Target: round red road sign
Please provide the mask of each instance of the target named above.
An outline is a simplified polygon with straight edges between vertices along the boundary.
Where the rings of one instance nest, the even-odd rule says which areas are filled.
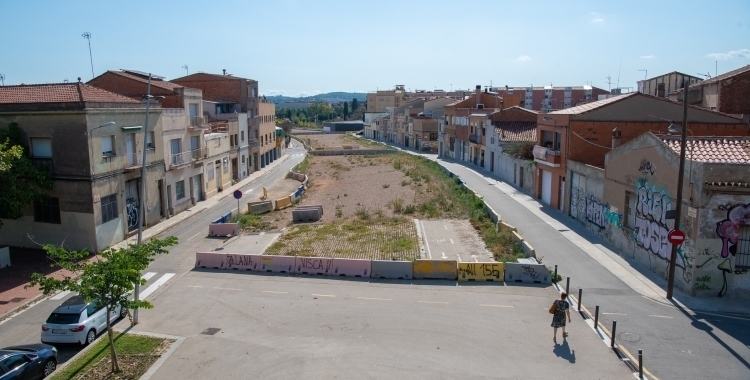
[[[673,229],[669,231],[668,236],[668,240],[671,244],[676,245],[682,244],[685,241],[686,237],[685,233],[683,231],[675,229]]]

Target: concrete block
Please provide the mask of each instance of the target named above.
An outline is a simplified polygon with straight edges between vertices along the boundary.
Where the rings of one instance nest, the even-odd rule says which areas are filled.
[[[225,269],[226,259],[226,254],[222,253],[212,252],[197,252],[196,255],[195,268],[220,269]]]
[[[296,257],[295,264],[295,274],[322,275],[330,275],[331,273],[333,259],[329,258],[303,257]]]
[[[233,270],[259,271],[261,264],[261,254],[238,254],[226,253],[226,270]]]
[[[209,236],[229,236],[227,235],[235,236],[239,235],[239,223],[229,223],[213,224],[213,223],[209,225]]]
[[[521,250],[527,254],[527,256],[536,258],[535,250],[533,248],[527,241],[524,241],[520,244]]]
[[[248,208],[248,212],[254,214],[260,214],[273,211],[274,205],[272,201],[262,201],[258,202],[247,202]]]
[[[457,261],[453,260],[436,260],[418,259],[413,262],[413,275],[414,279],[436,279],[457,280]]]
[[[291,274],[294,273],[295,265],[295,257],[287,256],[277,256],[263,255],[259,258],[261,259],[260,271],[264,272],[283,273]]]
[[[507,223],[503,222],[500,223],[501,227],[507,229],[511,231],[517,231],[517,229],[513,226]]]
[[[504,282],[504,263],[500,262],[460,262],[458,265],[458,281],[491,281]]]
[[[394,279],[413,279],[413,263],[410,261],[399,261],[377,260],[371,260],[371,278]]]
[[[371,260],[355,259],[347,259],[333,258],[333,267],[331,275],[334,276],[359,277],[370,277],[371,273]]]
[[[291,206],[292,202],[292,198],[288,196],[286,197],[275,200],[275,210],[280,210],[285,208]]]
[[[323,214],[323,209],[322,205],[314,205],[312,206],[304,206],[296,207],[292,212],[293,221],[296,222],[319,221]]]
[[[515,242],[519,244],[524,241],[523,237],[515,230],[512,230],[511,233]]]
[[[544,265],[540,264],[512,263],[505,263],[505,282],[537,283],[547,284],[551,283],[551,276],[548,269]]]

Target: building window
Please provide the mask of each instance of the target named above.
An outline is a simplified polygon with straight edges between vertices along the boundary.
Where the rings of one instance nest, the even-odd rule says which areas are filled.
[[[228,157],[224,157],[222,161],[223,167],[223,171],[224,173],[228,172]]]
[[[242,155],[241,159],[241,163],[244,164],[245,162],[245,155]]]
[[[209,180],[214,179],[214,167],[212,166],[207,166],[207,179]]]
[[[117,194],[113,194],[101,198],[101,202],[102,224],[112,220],[118,218]]]
[[[625,197],[625,208],[624,212],[625,218],[625,227],[632,229],[636,228],[635,227],[636,201],[637,201],[636,194],[632,192],[626,192]]]
[[[34,202],[34,221],[37,222],[44,223],[61,224],[59,204],[59,198],[48,198],[44,201],[40,202]]]
[[[154,133],[153,131],[149,131],[146,135],[146,147],[147,149],[151,149],[155,148],[154,141]]]
[[[102,137],[102,155],[106,157],[113,156],[114,156],[116,152],[114,148],[114,136],[112,135],[110,136],[106,136]]]
[[[184,180],[175,183],[175,192],[176,200],[179,200],[185,198],[185,187]]]
[[[242,142],[246,141],[245,140],[245,135],[244,131],[241,131],[240,137]]]
[[[31,153],[34,158],[52,158],[51,138],[31,138]]]
[[[750,225],[742,225],[739,229],[739,234],[737,238],[736,248],[735,255],[735,269],[750,269]]]

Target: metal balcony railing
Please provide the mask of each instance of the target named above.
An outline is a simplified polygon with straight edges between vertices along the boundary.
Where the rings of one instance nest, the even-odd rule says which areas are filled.
[[[54,170],[53,161],[51,157],[31,157],[30,159],[33,164],[38,168],[44,170],[45,169],[49,171],[51,174]]]
[[[142,157],[142,152],[134,152],[126,155],[126,162],[125,169],[130,170],[141,167]],[[150,163],[154,161],[155,152],[155,148],[146,148],[146,164]]]
[[[195,160],[199,160],[205,158],[205,149],[201,148],[197,148],[199,149],[190,150],[172,155],[171,162],[171,166],[180,166],[189,164]]]
[[[480,144],[481,142],[481,136],[473,134],[469,135],[469,141],[476,144]]]

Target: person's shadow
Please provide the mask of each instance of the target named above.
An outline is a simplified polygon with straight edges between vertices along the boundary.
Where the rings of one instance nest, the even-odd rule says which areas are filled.
[[[575,350],[571,350],[566,339],[563,339],[563,344],[555,344],[553,351],[557,356],[567,360],[571,363],[575,363],[576,359],[575,354]]]

